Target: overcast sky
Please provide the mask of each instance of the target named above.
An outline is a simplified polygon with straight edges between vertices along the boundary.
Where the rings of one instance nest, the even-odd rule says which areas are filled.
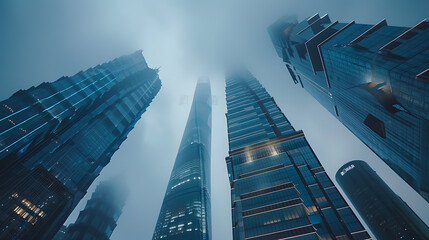
[[[213,108],[212,161],[212,211],[214,240],[231,240],[230,194],[225,159],[228,151],[225,113],[224,84],[222,65],[228,61],[243,62],[267,89],[296,129],[302,129],[313,149],[333,181],[336,172],[341,165],[355,159],[365,160],[416,212],[425,222],[429,224],[429,205],[363,144],[322,107],[299,85],[294,85],[282,62],[275,53],[266,31],[266,27],[283,15],[292,15],[301,20],[316,13],[328,13],[333,21],[367,23],[375,24],[385,17],[389,25],[412,26],[428,16],[429,0],[365,0],[355,1],[333,0],[293,0],[193,1],[189,0],[161,1],[108,1],[104,0],[90,1],[84,0],[72,1],[54,0],[50,1],[0,0],[0,7],[0,100],[5,99],[18,90],[45,82],[51,82],[65,75],[70,75],[141,48],[150,67],[160,67],[160,75],[163,85],[160,92],[136,126],[88,191],[66,223],[72,223],[83,208],[98,182],[122,172],[129,182],[131,193],[111,239],[151,239],[192,101],[192,94],[199,75],[209,75],[212,81]]]

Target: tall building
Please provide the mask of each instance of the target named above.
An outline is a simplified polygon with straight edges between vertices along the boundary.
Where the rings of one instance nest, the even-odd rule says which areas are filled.
[[[53,83],[43,83],[36,87],[19,91],[0,103],[0,239],[51,239],[84,195],[90,185],[110,160],[113,154],[120,146],[162,86],[156,70],[149,68],[140,50],[130,55],[124,56],[69,77],[62,77]]]
[[[211,130],[212,115],[211,117],[211,91],[208,79],[200,79],[196,87],[193,101],[186,126],[171,175],[162,205],[156,226],[153,236],[153,240],[180,240],[184,239],[201,240],[211,240],[210,182]]]
[[[370,237],[332,182],[306,140],[302,131],[296,131],[278,107],[274,100],[255,78],[244,69],[227,73],[226,80],[227,121],[228,125],[229,147],[229,155],[226,159],[231,189],[233,235],[235,240],[257,240],[280,239],[303,240],[320,239],[370,239]]]
[[[59,231],[58,231],[52,239],[53,240],[64,240],[66,239],[67,227],[63,225],[63,227],[62,225]]]
[[[390,26],[383,20],[374,25],[351,23],[331,22],[328,15],[321,16],[317,14],[299,23],[284,18],[275,23],[268,29],[278,55],[284,62],[295,84],[304,88],[342,123],[381,158],[388,165],[424,198],[429,202],[429,137],[427,133],[429,129],[429,22],[425,20],[410,28]]]
[[[124,183],[118,178],[114,178],[100,183],[96,188],[91,197],[88,201],[83,211],[81,211],[75,223],[69,226],[66,235],[66,240],[79,240],[83,239],[88,240],[109,240],[111,235],[117,224],[118,219],[120,216],[128,195],[128,191]]]
[[[396,195],[368,164],[363,161],[355,160],[346,164],[339,169],[336,175],[337,181],[377,239],[383,240],[398,239],[429,239],[429,229],[422,221],[399,196]]]

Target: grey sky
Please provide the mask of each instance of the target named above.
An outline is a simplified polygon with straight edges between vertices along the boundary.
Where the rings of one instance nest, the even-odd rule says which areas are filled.
[[[293,83],[282,62],[276,55],[266,32],[266,27],[285,14],[294,15],[300,20],[316,13],[328,13],[332,20],[343,22],[375,23],[386,17],[389,25],[411,26],[429,16],[429,2],[424,0],[367,0],[355,1],[333,0],[289,0],[195,1],[187,0],[165,1],[158,0],[148,1],[85,1],[47,1],[1,0],[0,5],[0,68],[1,78],[0,99],[5,99],[19,89],[25,89],[45,81],[53,81],[64,75],[73,75],[79,71],[141,48],[150,67],[160,67],[160,76],[163,86],[151,105],[96,181],[66,223],[73,222],[100,180],[104,179],[123,171],[130,185],[131,194],[111,239],[151,239],[169,177],[188,115],[197,78],[201,75],[209,75],[212,81],[213,109],[212,164],[212,200],[213,240],[232,240],[229,188],[224,158],[228,153],[225,115],[224,85],[221,66],[226,62],[243,62],[268,90],[296,129],[302,129],[316,154],[333,180],[336,172],[341,165],[353,159],[366,160],[378,173],[417,213],[425,222],[429,224],[429,205],[355,137],[301,88]]]

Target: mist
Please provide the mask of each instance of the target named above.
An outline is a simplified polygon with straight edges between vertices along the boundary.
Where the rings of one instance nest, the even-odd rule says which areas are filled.
[[[202,75],[210,77],[213,97],[212,160],[212,216],[214,240],[232,240],[232,229],[230,203],[230,191],[225,160],[228,152],[223,68],[230,64],[241,64],[247,67],[273,97],[295,129],[303,130],[311,146],[335,184],[335,172],[346,162],[357,159],[367,161],[380,177],[429,225],[429,205],[382,161],[303,89],[294,84],[282,61],[277,57],[266,30],[269,25],[284,15],[295,16],[299,21],[316,13],[328,13],[333,21],[375,24],[385,17],[389,25],[412,26],[429,16],[429,2],[422,0],[374,0],[351,1],[285,0],[195,1],[187,0],[165,1],[112,1],[99,0],[91,1],[47,1],[4,0],[0,2],[0,62],[1,84],[0,99],[6,99],[20,89],[25,89],[43,82],[52,82],[62,76],[72,75],[80,71],[115,58],[141,49],[150,67],[160,69],[159,75],[163,85],[159,93],[109,163],[90,187],[87,193],[65,223],[67,225],[74,222],[99,182],[120,174],[125,177],[130,194],[111,239],[151,239],[191,105],[193,92],[198,78]]]

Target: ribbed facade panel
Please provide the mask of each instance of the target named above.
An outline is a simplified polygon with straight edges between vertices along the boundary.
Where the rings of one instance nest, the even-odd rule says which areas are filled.
[[[0,102],[0,193],[0,238],[11,239],[51,239],[86,192],[90,185],[109,161],[160,89],[161,85],[157,70],[149,69],[140,50],[131,54],[80,72],[70,77],[63,77],[52,83],[45,83],[27,90],[20,90],[8,99]]]

